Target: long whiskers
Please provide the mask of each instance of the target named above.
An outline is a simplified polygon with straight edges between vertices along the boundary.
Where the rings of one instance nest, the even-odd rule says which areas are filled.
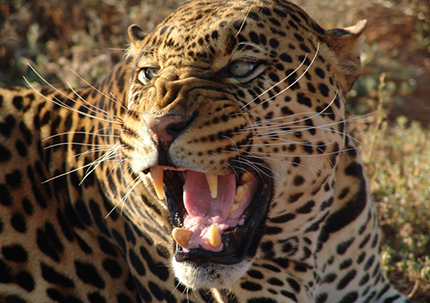
[[[273,157],[267,157],[271,154],[269,154],[265,152],[259,152],[241,151],[246,154],[247,154],[251,157],[261,159],[259,160],[276,161],[280,161],[292,163],[298,166],[300,166],[308,169],[316,176],[319,171],[318,170],[318,169],[313,168],[300,163],[297,163],[293,161],[287,161],[284,159],[277,159]],[[267,174],[267,173],[263,170],[268,168],[265,164],[263,169],[256,170],[258,171],[256,172],[261,172],[265,177],[266,178],[275,178],[276,176],[271,168],[272,175]],[[247,164],[254,165],[254,167],[258,168],[258,166],[263,166],[263,164],[261,163],[252,162],[248,161],[251,162]],[[222,151],[225,152],[235,152],[233,151]],[[278,156],[280,155],[278,154],[274,154]],[[300,157],[302,157],[301,154]]]
[[[66,104],[53,95],[51,95],[52,99],[44,95],[31,84],[28,79],[24,77],[24,79],[30,88],[31,88],[40,96],[48,101],[52,102],[57,105],[61,107],[80,114],[91,118],[100,120],[108,123],[121,125],[123,123],[119,121],[113,121],[107,117],[100,117],[96,115],[100,113],[101,108],[92,109],[87,107],[87,105],[83,104],[82,105],[94,114],[87,113],[74,108]],[[30,65],[29,66],[38,77],[50,88],[66,99],[71,101],[74,103],[78,103],[77,101],[66,94],[62,91],[58,89],[51,84],[45,79]],[[82,100],[81,96],[77,96]]]
[[[68,85],[70,89],[85,105],[83,105],[81,106],[96,113],[98,113],[100,114],[107,119],[115,119],[113,120],[121,121],[121,119],[114,114],[108,112],[90,103],[80,96],[80,94],[67,82]]]
[[[101,129],[97,130],[97,132],[88,132],[80,131],[68,132],[64,132],[52,135],[41,140],[44,142],[52,139],[58,137],[62,136],[66,136],[70,134],[76,134],[91,135],[95,135],[101,137],[112,137],[117,138],[121,137],[119,135],[111,134],[107,134],[99,133],[103,130]],[[110,128],[116,130],[120,130],[120,128]],[[50,146],[48,146],[44,149],[52,147]]]
[[[122,125],[121,119],[113,113],[107,111],[89,102],[76,91],[68,82],[69,89],[77,99],[74,99],[63,91],[55,87],[45,79],[31,66],[30,67],[33,71],[43,82],[63,99],[62,100],[52,94],[50,98],[44,95],[38,90],[25,78],[24,78],[28,85],[41,97],[61,107],[84,116],[101,121],[109,123],[111,126],[89,132],[82,131],[64,132],[55,134],[42,140],[42,142],[62,136],[75,135],[82,135],[118,139],[121,128],[114,125]],[[72,155],[79,159],[91,153],[104,153],[99,157],[91,162],[48,179],[42,182],[43,184],[81,170],[86,170],[79,184],[80,185],[89,177],[100,164],[106,161],[117,161],[117,165],[122,162],[119,151],[121,147],[121,143],[111,144],[97,144],[82,141],[76,142],[65,141],[45,146],[44,148],[47,149],[68,145],[73,146],[81,146],[88,147],[88,150],[78,154]],[[91,85],[81,77],[75,73],[78,77],[99,94],[103,95],[109,100],[123,106],[114,95],[108,96],[95,87]],[[68,100],[81,107],[79,108],[73,107],[67,104],[64,100]]]
[[[98,93],[119,105],[124,109],[127,110],[127,107],[121,102],[118,99],[112,92],[110,92],[110,96],[105,94],[105,93],[94,86],[78,74],[75,71],[71,70],[71,72],[75,74],[79,79],[89,87],[96,91]]]
[[[257,122],[253,123],[252,123],[243,128],[243,130],[257,126],[258,126],[259,129],[264,128],[268,128],[268,129],[272,128],[271,124],[279,120],[290,119],[296,117],[308,115],[312,115],[313,116],[302,118],[302,119],[285,122],[281,125],[277,124],[274,127],[278,128],[281,127],[289,126],[292,124],[297,124],[304,121],[312,119],[318,116],[323,115],[326,110],[333,104],[337,97],[337,91],[335,95],[330,102],[324,109],[319,112],[303,112],[290,115],[272,118],[269,120],[261,120]],[[269,124],[269,125],[265,126],[264,125],[265,123]]]
[[[319,51],[319,47],[320,45],[318,42],[317,46],[317,50],[316,48],[315,54],[309,65],[301,75],[289,85],[288,86],[272,96],[257,105],[261,105],[275,98],[289,89],[297,83],[308,71],[315,61]],[[300,65],[288,75],[266,90],[249,102],[240,108],[243,110],[262,96],[270,91],[286,80],[301,68],[306,61],[308,56],[308,54],[306,54]]]
[[[84,176],[80,182],[79,185],[81,185],[85,180],[102,162],[117,159],[119,159],[119,155],[118,151],[120,148],[121,144],[118,142],[113,146],[105,153],[100,157],[94,161],[90,163],[93,165],[89,167],[88,168]]]
[[[235,36],[237,37],[240,33],[244,26],[252,8],[255,6],[256,2],[256,0],[254,0],[254,1],[250,6],[248,10],[245,15],[245,17],[238,31]]]
[[[118,207],[121,203],[121,214],[122,212],[123,207],[129,196],[137,185],[140,184],[140,176],[138,176],[126,187],[128,188],[128,192],[122,197],[120,201],[115,204],[114,206],[105,217],[105,219],[109,217]]]
[[[258,125],[258,137],[260,140],[269,139],[273,139],[274,136],[283,135],[290,133],[296,133],[313,130],[322,130],[334,134],[340,134],[348,138],[362,146],[367,147],[365,144],[346,132],[337,130],[332,127],[341,123],[350,124],[374,114],[375,112],[357,117],[353,117],[336,122],[313,126],[303,125],[293,125],[306,120],[311,119],[319,114],[303,119],[295,121],[284,122],[280,122],[281,120],[295,116],[301,115],[302,113],[293,115],[286,117],[280,117],[265,121],[261,120],[257,123],[251,124],[245,127],[241,130],[231,134],[239,134],[245,131],[249,128],[253,128]],[[273,143],[270,145],[284,145],[285,143],[300,144],[300,142],[279,138],[276,139],[282,143]],[[247,147],[251,145],[241,145],[241,147]],[[256,144],[252,144],[252,146],[257,146]],[[288,130],[284,129],[288,126]],[[318,137],[315,141],[319,141]],[[305,113],[310,115],[310,112]]]

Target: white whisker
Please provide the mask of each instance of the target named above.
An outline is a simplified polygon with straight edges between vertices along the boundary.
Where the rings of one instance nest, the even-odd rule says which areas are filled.
[[[120,204],[122,205],[121,210],[121,214],[122,212],[123,206],[128,198],[128,197],[134,189],[140,182],[140,177],[138,176],[126,187],[129,189],[127,193],[117,202],[105,217],[105,219],[109,217],[112,213],[112,212],[116,210]]]
[[[46,146],[44,149],[48,149],[53,148],[60,146],[68,145],[83,146],[94,146],[94,144],[92,143],[73,142],[60,142],[62,143],[58,143]],[[97,145],[100,146],[112,146],[108,144],[106,145]]]
[[[279,159],[272,157],[268,157],[269,153],[261,152],[252,152],[244,151],[242,152],[250,154],[253,157],[258,158],[263,160],[276,161],[283,161],[288,163],[292,163],[298,166],[300,166],[309,169],[314,175],[315,178],[316,176],[316,175],[319,171],[319,170],[305,165],[300,163],[296,163],[292,161],[288,161],[284,159]],[[284,156],[286,155],[273,154],[271,155]],[[267,178],[268,177],[272,177],[269,175],[265,174]],[[260,165],[262,164],[258,163],[252,162],[257,165],[260,164]],[[301,154],[299,157],[303,157]],[[230,151],[226,151],[224,152],[228,152]],[[265,168],[267,167],[265,166],[264,166]],[[265,155],[267,156],[262,156]]]
[[[95,105],[91,104],[86,100],[82,97],[80,95],[67,81],[67,84],[72,92],[82,101],[81,106],[95,113],[101,114],[102,116],[103,117],[107,119],[112,119],[116,120],[121,121],[115,114],[112,114],[100,108]]]
[[[281,80],[276,83],[249,102],[243,106],[242,105],[241,110],[245,109],[247,107],[252,103],[262,96],[287,79],[297,71],[301,68],[306,61],[308,54],[306,54],[303,60],[299,66],[293,71],[288,75]],[[285,88],[271,97],[265,100],[258,105],[260,105],[273,99],[281,94],[290,88],[298,82],[308,71],[313,64],[316,58],[319,51],[319,42],[314,56],[311,62],[307,68],[305,70],[295,81]]]
[[[42,143],[43,142],[47,141],[56,137],[72,134],[76,134],[91,135],[103,137],[112,137],[117,138],[121,137],[119,135],[107,134],[102,134],[98,133],[100,132],[104,129],[100,129],[95,132],[90,132],[78,131],[68,132],[58,133],[42,139]],[[112,129],[120,131],[122,129],[118,128],[112,128]],[[109,128],[106,128],[103,130],[107,129]]]
[[[113,146],[105,153],[100,157],[92,162],[91,161],[92,166],[88,167],[86,171],[84,176],[80,182],[79,185],[81,185],[90,174],[99,166],[102,162],[111,160],[117,158],[118,158],[119,154],[116,154],[119,148],[120,148],[120,145],[121,144],[117,143]]]
[[[44,184],[56,179],[60,178],[67,175],[80,170],[91,166],[94,163],[90,163],[80,167],[79,167],[69,171],[55,176],[42,182],[42,184]]]
[[[296,124],[316,117],[323,114],[333,103],[335,100],[337,96],[337,91],[334,97],[326,107],[320,112],[304,112],[286,116],[276,117],[269,120],[261,120],[257,122],[247,125],[244,129],[252,128],[253,127],[258,126],[259,129],[263,128],[267,128],[270,129],[274,127],[278,128],[288,126],[292,124]],[[293,117],[307,115],[307,114],[311,114],[312,116],[304,118],[297,120],[286,122],[285,121],[282,125],[276,124],[273,126],[270,125],[266,126],[261,126],[265,123],[269,124],[283,119],[290,119]]]
[[[108,151],[111,147],[110,145],[102,148],[99,147],[90,149],[87,150],[87,151],[73,155],[73,157],[80,159],[84,156],[90,154],[99,152],[103,152]]]
[[[53,95],[51,95],[53,99],[51,99],[44,95],[40,92],[30,83],[28,79],[24,77],[24,79],[28,86],[33,89],[36,93],[37,94],[46,100],[51,102],[61,107],[88,117],[96,119],[113,124],[117,124],[121,125],[121,123],[102,118],[95,115],[82,112],[66,104]],[[65,98],[75,103],[79,103],[78,102],[66,94],[62,91],[56,88],[42,77],[30,64],[29,66],[31,70],[46,84],[52,89],[56,92],[58,93]],[[90,110],[96,114],[99,112],[92,110]]]
[[[251,10],[255,5],[256,4],[256,0],[254,0],[254,2],[250,6],[248,10],[245,15],[245,17],[238,31],[235,36],[236,38],[239,35],[245,24],[246,20],[247,19],[249,14]]]
[[[91,84],[86,80],[74,71],[72,69],[71,72],[75,74],[79,79],[98,93],[104,96],[109,100],[115,102],[115,103],[120,105],[122,108],[127,109],[122,102],[120,102],[118,98],[111,92],[110,93],[111,97],[107,95],[96,87]]]

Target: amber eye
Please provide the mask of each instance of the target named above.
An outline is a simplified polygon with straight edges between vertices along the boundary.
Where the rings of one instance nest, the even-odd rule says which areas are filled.
[[[158,68],[146,67],[144,68],[143,68],[139,71],[138,80],[144,84],[145,84],[149,83],[152,79],[158,76]]]
[[[253,73],[257,66],[257,64],[253,62],[241,61],[237,61],[230,64],[230,73],[234,76],[240,78],[244,78],[249,76]]]

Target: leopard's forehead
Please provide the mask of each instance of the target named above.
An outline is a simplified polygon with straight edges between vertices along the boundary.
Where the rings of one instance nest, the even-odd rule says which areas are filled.
[[[270,51],[280,47],[280,41],[290,41],[299,43],[302,38],[295,37],[293,32],[303,32],[316,35],[321,34],[325,31],[302,10],[293,4],[285,1],[269,1],[265,0],[257,1],[246,0],[242,1],[232,0],[228,1],[192,1],[176,10],[170,15],[150,33],[142,43],[142,51],[157,54],[157,59],[165,61],[171,58],[180,58],[182,63],[189,61],[211,64],[216,56],[228,56],[237,44],[243,42],[250,42],[260,46]],[[290,35],[292,39],[284,39]]]

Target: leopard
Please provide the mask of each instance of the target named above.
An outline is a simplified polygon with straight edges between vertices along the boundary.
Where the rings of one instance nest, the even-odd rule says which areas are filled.
[[[360,41],[367,24],[364,20],[351,27],[325,30],[299,7],[285,0],[196,0],[179,7],[149,33],[132,24],[128,30],[130,45],[121,61],[100,81],[77,88],[58,88],[48,83],[43,87],[0,88],[0,303],[43,302],[103,303],[110,302],[196,302],[299,303],[408,302],[407,298],[386,281],[381,263],[381,236],[377,213],[354,138],[348,134],[345,96],[361,73]]]

